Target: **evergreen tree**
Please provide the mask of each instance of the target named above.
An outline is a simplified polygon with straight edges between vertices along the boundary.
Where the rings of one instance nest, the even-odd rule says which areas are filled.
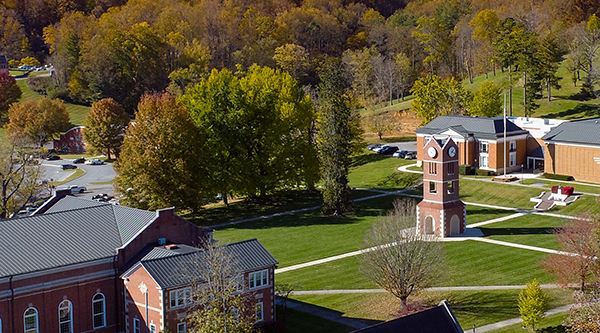
[[[551,102],[551,88],[560,89],[561,87],[559,83],[561,78],[557,76],[558,69],[563,59],[564,53],[559,46],[555,36],[549,34],[542,40],[536,57],[539,61],[539,71],[547,89],[548,102]]]
[[[548,306],[548,297],[544,291],[542,290],[538,281],[535,278],[532,282],[527,284],[526,288],[521,291],[518,300],[519,311],[525,325],[532,328],[535,332],[535,325],[541,321]]]
[[[324,182],[323,195],[323,212],[337,216],[343,215],[351,209],[350,190],[348,183],[348,171],[353,138],[352,121],[353,116],[350,106],[350,99],[346,92],[347,84],[340,65],[334,61],[330,61],[325,65],[320,74],[321,82],[318,89],[318,111],[319,123],[317,137],[318,151],[321,164],[321,174]]]

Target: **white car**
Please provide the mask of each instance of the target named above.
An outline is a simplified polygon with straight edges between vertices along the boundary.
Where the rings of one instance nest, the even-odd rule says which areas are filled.
[[[390,146],[388,145],[384,145],[380,147],[378,147],[373,149],[372,151],[377,153],[384,148]]]
[[[99,159],[94,159],[90,160],[86,160],[84,163],[84,164],[89,165],[103,165],[105,162]]]
[[[83,193],[88,189],[84,186],[72,185],[67,188],[68,189],[71,191],[71,194],[79,193]]]

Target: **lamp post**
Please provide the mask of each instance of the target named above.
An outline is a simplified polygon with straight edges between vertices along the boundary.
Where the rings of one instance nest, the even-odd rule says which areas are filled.
[[[522,178],[521,182],[522,184],[524,180],[524,176],[523,172],[524,168],[522,167],[524,167],[522,163],[521,165],[521,178]]]

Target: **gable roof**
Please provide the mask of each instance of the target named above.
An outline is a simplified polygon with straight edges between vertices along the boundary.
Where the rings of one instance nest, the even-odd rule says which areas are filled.
[[[574,121],[564,122],[559,125],[542,137],[543,140],[570,143],[581,144],[600,145],[600,118]]]
[[[152,251],[121,276],[124,278],[129,276],[142,266],[148,272],[160,287],[164,289],[189,285],[198,279],[192,272],[197,271],[205,260],[208,252],[202,249],[197,248],[191,253],[188,247],[184,253],[167,253],[163,251]],[[234,263],[236,271],[245,272],[276,266],[278,262],[256,238],[244,241],[224,245],[229,253],[235,261]]]
[[[477,117],[453,115],[439,116],[424,126],[416,130],[417,134],[424,134],[429,135],[440,134],[450,129],[465,137],[472,133],[476,138],[491,139],[496,139],[503,136],[504,128],[504,122],[502,118]],[[507,120],[507,136],[513,136],[529,133],[511,122]]]
[[[407,316],[403,317],[355,331],[352,333],[402,333],[406,332],[415,333],[464,333],[450,307],[446,301],[442,301],[437,307],[426,310]]]
[[[67,196],[57,202],[44,213],[17,219],[10,219],[0,220],[0,263],[0,277],[22,274],[57,267],[107,258],[114,257],[117,249],[123,246],[133,239],[135,235],[152,223],[156,219],[157,213],[108,204]]]

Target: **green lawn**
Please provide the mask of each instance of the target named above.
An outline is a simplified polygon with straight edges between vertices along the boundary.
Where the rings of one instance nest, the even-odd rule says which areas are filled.
[[[565,319],[568,315],[568,312],[564,312],[549,316],[543,319],[536,327],[536,332],[541,333],[567,333],[566,329],[562,325]],[[488,333],[515,333],[532,332],[529,330],[524,330],[522,324],[516,324],[504,328],[491,331]]]
[[[287,333],[304,333],[308,332],[315,333],[346,333],[354,331],[355,329],[323,318],[289,308],[286,311],[285,318],[285,322],[283,322],[283,308],[278,305],[276,309],[277,313],[277,321],[285,325],[288,330]]]
[[[471,205],[467,205],[467,224],[471,224],[485,221],[502,217],[514,214],[514,212],[500,209],[496,209],[484,207],[475,206]]]
[[[506,290],[504,291],[464,291],[442,292],[426,292],[417,297],[422,304],[430,306],[438,305],[441,300],[447,300],[461,325],[466,332],[471,332],[472,326],[478,327],[500,321],[519,317],[517,302],[519,290]],[[345,294],[323,295],[298,295],[292,297],[300,301],[328,308],[343,313],[345,317],[360,318],[367,320],[374,320],[385,321],[393,319],[400,303],[392,296],[386,293],[378,294]],[[572,302],[570,290],[552,289],[546,291],[550,297],[550,307],[552,308],[568,304]]]
[[[444,243],[446,251],[447,275],[441,276],[437,286],[476,286],[499,285],[523,285],[537,278],[540,283],[552,283],[555,279],[550,275],[543,272],[539,263],[546,257],[544,253],[473,241]],[[298,290],[356,289],[368,289],[376,287],[360,271],[359,257],[355,256],[288,272],[277,274],[278,282],[295,283],[299,284]]]
[[[526,185],[532,185],[536,184],[541,189],[550,190],[552,186],[556,186],[560,185],[565,186],[573,186],[575,189],[575,193],[579,192],[596,194],[600,194],[600,186],[595,186],[591,184],[590,185],[582,184],[573,184],[569,182],[566,182],[554,180],[549,180],[541,178],[534,179],[527,179],[519,183]]]
[[[538,189],[491,182],[465,179],[461,177],[460,184],[460,195],[462,200],[468,202],[473,202],[508,207],[526,209],[533,209],[535,203],[530,202],[530,198],[538,196],[542,190]]]
[[[411,187],[422,179],[422,175],[419,174],[405,173],[397,171],[397,168],[401,166],[416,163],[412,160],[407,160],[389,157],[370,152],[365,152],[364,154],[354,157],[349,172],[349,184],[351,187],[364,188],[372,188],[388,190],[396,190]]]
[[[559,245],[555,237],[552,233],[553,228],[561,227],[565,222],[563,219],[539,215],[535,215],[531,214],[501,222],[490,224],[479,228],[486,236],[492,239],[509,242],[552,249],[559,249]]]

